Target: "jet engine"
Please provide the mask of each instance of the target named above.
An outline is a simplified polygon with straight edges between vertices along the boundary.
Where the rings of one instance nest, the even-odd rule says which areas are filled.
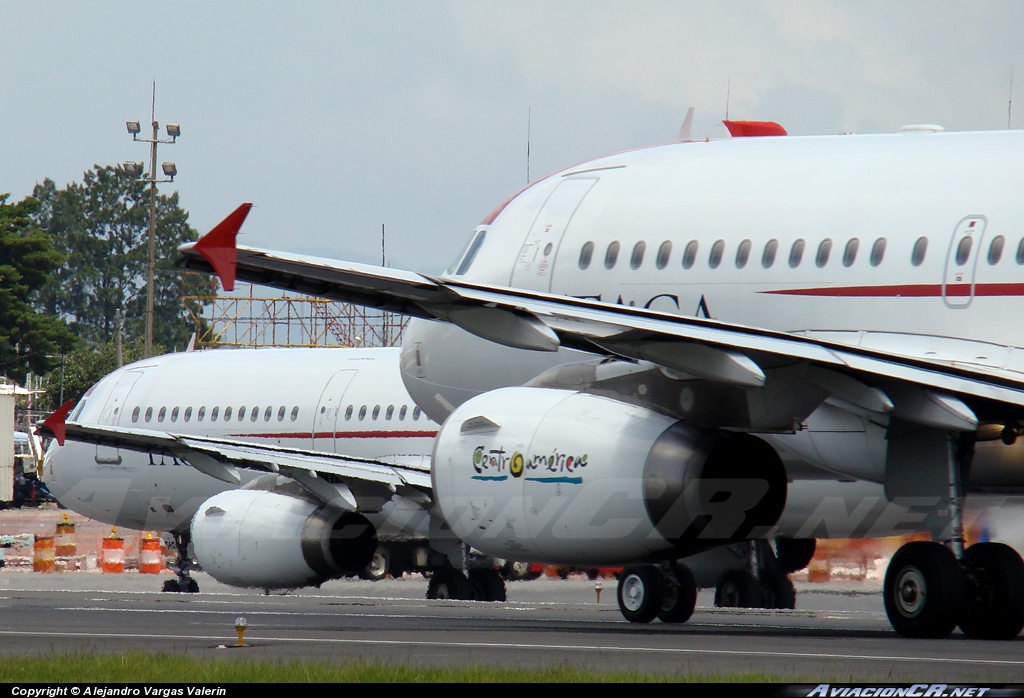
[[[215,495],[201,505],[193,520],[191,528],[193,548],[200,566],[220,582],[236,586],[281,589],[318,585],[327,580],[360,570],[369,563],[377,547],[375,527],[361,514],[331,509],[308,497],[292,482],[282,487],[279,482],[267,490],[267,480],[279,480],[274,476],[266,476],[242,489],[228,491]]]
[[[557,389],[518,387],[491,391],[468,401],[454,411],[442,427],[435,443],[433,473],[435,498],[448,525],[459,538],[486,554],[503,558],[576,565],[612,565],[685,556],[718,545],[762,536],[777,522],[786,502],[787,478],[780,456],[766,441],[750,434],[698,429],[651,410],[600,396]]]

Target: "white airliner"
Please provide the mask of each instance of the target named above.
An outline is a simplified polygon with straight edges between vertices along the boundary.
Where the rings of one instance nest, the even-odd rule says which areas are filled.
[[[127,528],[174,532],[177,545],[179,578],[168,585],[174,589],[196,590],[188,571],[187,549],[190,538],[201,566],[218,580],[240,586],[293,589],[364,568],[379,539],[416,536],[425,540],[429,532],[423,505],[429,501],[429,454],[438,427],[414,404],[403,386],[398,369],[399,349],[249,349],[177,353],[156,357],[121,368],[94,385],[74,409],[72,420],[115,431],[98,444],[54,443],[45,456],[44,473],[48,487],[63,505],[91,518]],[[381,500],[367,518],[344,507],[329,507],[287,478],[289,458],[317,457],[324,485],[340,474],[365,470],[390,474],[391,486],[358,492],[357,496]],[[244,462],[246,442],[275,448],[281,475],[233,468],[199,455],[207,444],[229,445]],[[129,434],[144,437],[145,448],[125,448],[121,441]],[[197,443],[173,438],[170,434],[194,436]]]
[[[917,129],[901,135],[747,138],[680,143],[605,156],[536,181],[487,216],[454,266],[440,277],[235,246],[236,233],[250,206],[245,204],[198,242],[181,247],[183,267],[217,272],[228,289],[236,278],[395,310],[416,317],[402,340],[402,375],[411,396],[441,427],[434,446],[431,494],[451,531],[482,552],[501,557],[578,564],[628,564],[617,589],[621,611],[630,621],[685,620],[694,590],[678,560],[713,546],[770,535],[785,507],[788,485],[784,463],[796,462],[850,481],[873,483],[937,542],[910,542],[894,555],[884,581],[884,602],[893,628],[909,637],[944,637],[958,626],[971,638],[1012,638],[1024,627],[1024,561],[1006,545],[982,542],[964,550],[962,504],[967,492],[1022,490],[1024,452],[1017,440],[1024,411],[1024,363],[1016,318],[1024,308],[1024,132],[933,133]],[[91,438],[87,429],[68,427],[79,438]]]

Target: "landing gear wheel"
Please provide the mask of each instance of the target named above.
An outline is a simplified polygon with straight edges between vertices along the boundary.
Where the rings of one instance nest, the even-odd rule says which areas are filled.
[[[757,581],[749,571],[734,570],[726,574],[716,588],[715,599],[715,606],[721,608],[759,608],[764,606],[764,593]]]
[[[912,638],[944,638],[951,633],[961,616],[964,598],[964,580],[960,565],[951,551],[939,543],[922,541],[906,543],[897,551],[888,565],[883,588],[885,608],[891,624],[900,635]]]
[[[384,551],[378,549],[374,552],[369,564],[358,572],[358,576],[363,579],[377,581],[384,579],[387,573],[389,564],[389,559],[387,555]]]
[[[503,568],[503,574],[505,578],[511,581],[528,580],[535,579],[541,575],[531,570],[531,563],[514,561],[508,561]]]
[[[661,605],[657,612],[657,618],[666,623],[683,623],[690,619],[695,609],[697,594],[697,589],[694,577],[690,569],[681,563],[674,566],[674,574],[675,580],[668,580],[663,591]]]
[[[649,623],[657,616],[662,604],[664,580],[661,572],[654,565],[637,565],[624,569],[618,582],[617,597],[621,613],[628,621],[636,623]]]
[[[1000,543],[978,543],[966,549],[962,562],[966,574],[965,585],[965,603],[958,625],[966,635],[974,639],[1007,640],[1016,638],[1024,626],[1024,597],[1020,594],[1024,585],[1024,562],[1012,548]]]
[[[475,569],[470,571],[470,581],[476,587],[477,597],[481,600],[491,602],[506,602],[506,589],[504,581],[498,571],[490,569]]]
[[[796,609],[796,591],[794,585],[787,575],[779,569],[768,574],[762,585],[764,594],[765,607],[772,609]]]
[[[181,591],[180,585],[177,579],[168,579],[163,583],[162,591],[166,593],[177,593]]]
[[[435,571],[432,575],[428,585],[427,594],[427,599],[441,599],[474,600],[474,595],[471,583],[462,572],[452,567],[444,567]]]

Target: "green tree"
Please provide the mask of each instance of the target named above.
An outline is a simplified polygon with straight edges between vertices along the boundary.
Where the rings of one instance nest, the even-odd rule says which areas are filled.
[[[144,337],[148,251],[149,195],[146,183],[126,174],[122,168],[97,166],[83,174],[83,181],[58,190],[49,178],[35,187],[34,196],[41,202],[35,217],[40,227],[50,233],[65,258],[63,265],[38,295],[37,304],[46,311],[65,317],[72,331],[91,345],[103,345],[114,337],[116,311],[121,310],[125,340]],[[154,343],[171,348],[183,348],[193,330],[189,313],[198,315],[202,309],[196,304],[188,308],[184,296],[212,294],[213,280],[199,275],[183,274],[171,266],[178,245],[198,238],[175,193],[157,196],[156,259],[154,306]]]
[[[34,225],[31,217],[39,205],[33,199],[26,199],[16,204],[7,204],[8,194],[0,194],[0,373],[24,384],[28,371],[42,374],[51,369],[57,361],[54,357],[68,350],[74,343],[74,338],[64,323],[52,313],[48,314],[37,312],[31,305],[33,295],[47,283],[50,275],[61,263],[62,257],[47,234]]]
[[[68,400],[77,403],[89,388],[102,378],[116,369],[116,342],[112,340],[98,345],[81,344],[71,352],[56,359],[56,364],[46,377],[45,386],[46,393],[37,400],[38,409],[52,411]],[[123,345],[122,354],[123,363],[126,364],[143,359],[144,338],[138,338]],[[154,345],[154,354],[162,353],[164,348]]]

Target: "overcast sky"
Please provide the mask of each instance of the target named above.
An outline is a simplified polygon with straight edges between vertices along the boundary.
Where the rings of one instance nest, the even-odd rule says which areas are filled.
[[[390,265],[430,273],[446,268],[483,215],[526,182],[528,114],[533,178],[609,151],[673,140],[689,105],[697,108],[693,136],[722,137],[727,98],[731,118],[779,121],[794,135],[895,131],[907,123],[938,123],[950,130],[1006,129],[1012,69],[1015,73],[1013,127],[1024,125],[1024,2],[612,2],[584,1],[428,2],[60,2],[0,0],[0,190],[19,200],[46,176],[63,186],[93,166],[148,159],[148,149],[127,136],[125,120],[149,121],[152,82],[156,80],[156,119],[181,124],[182,138],[160,150],[160,160],[175,160],[180,174],[175,183],[193,226],[203,233],[244,200],[257,206],[243,230],[245,244],[374,263],[380,260],[380,226],[385,223]]]

